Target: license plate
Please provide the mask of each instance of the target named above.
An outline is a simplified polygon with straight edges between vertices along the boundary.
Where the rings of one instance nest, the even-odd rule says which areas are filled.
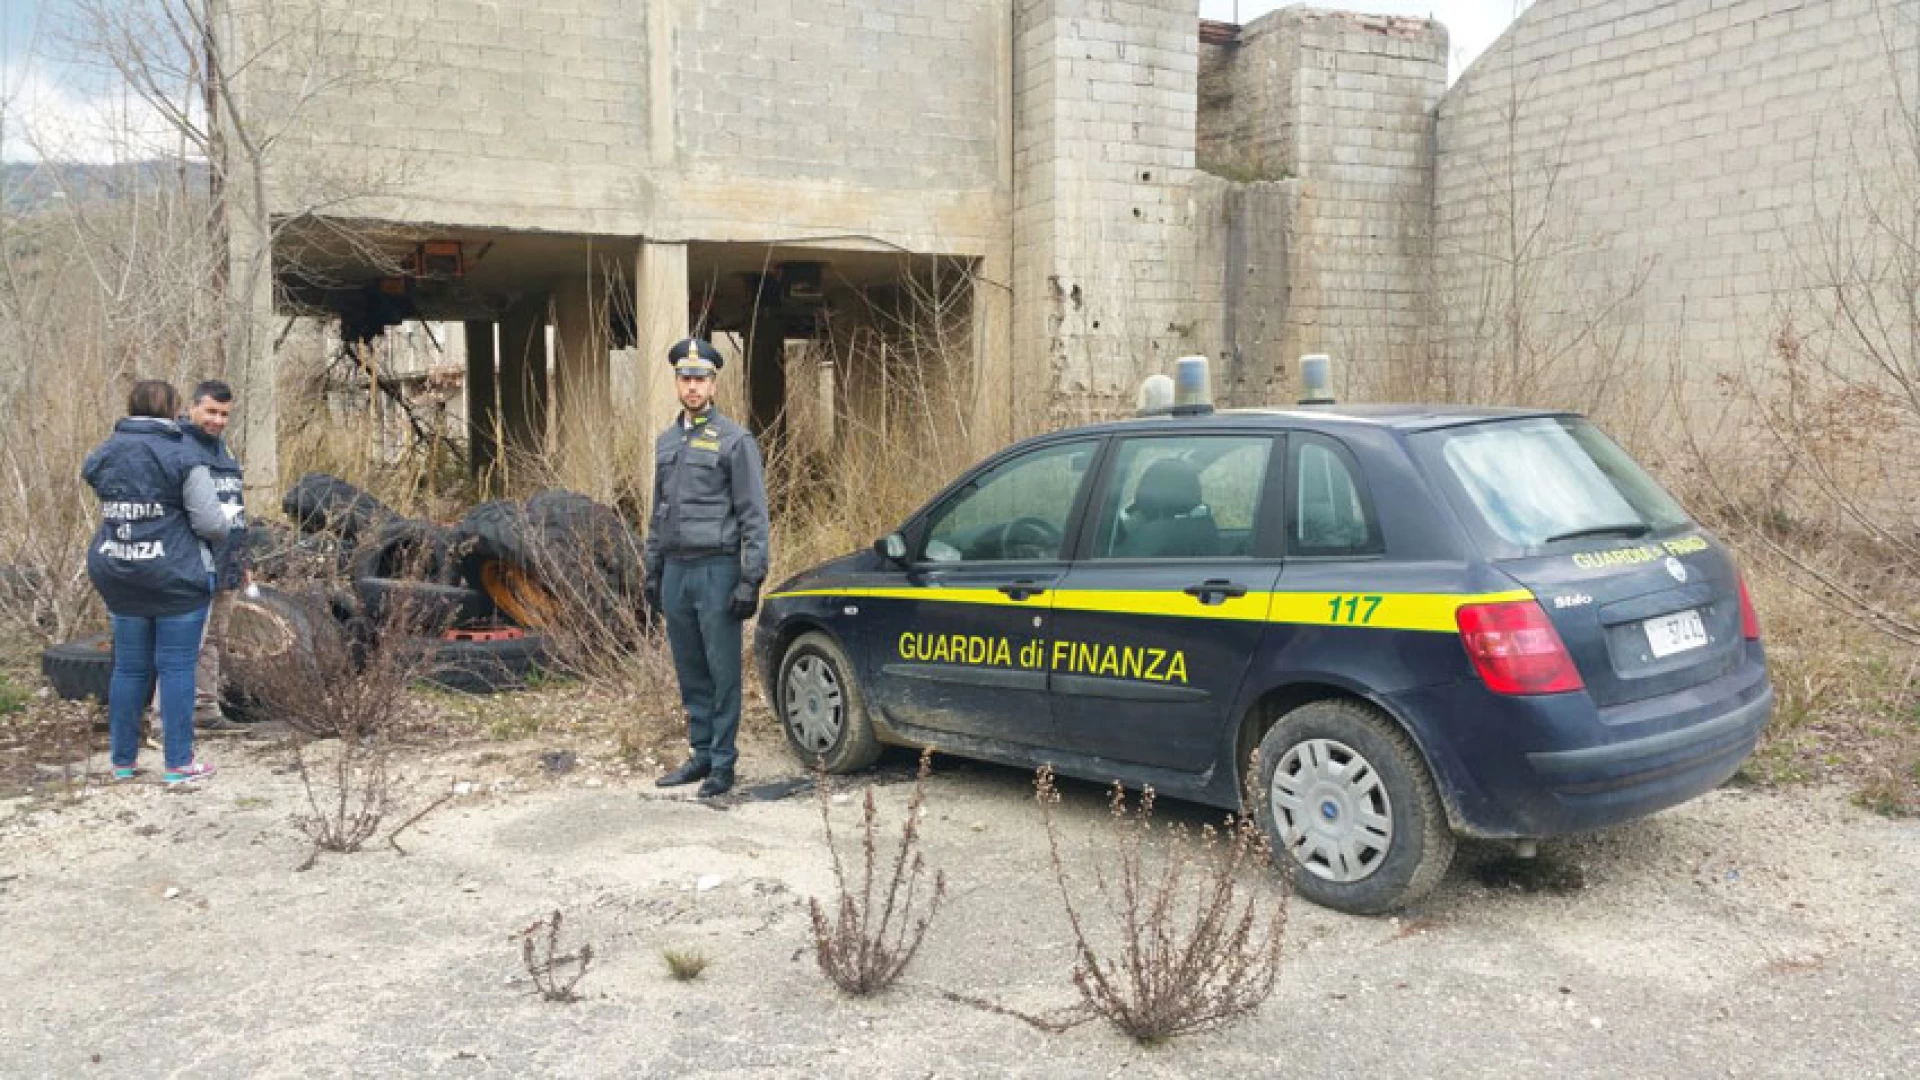
[[[1647,620],[1643,625],[1653,654],[1657,658],[1662,658],[1684,651],[1705,646],[1709,642],[1698,610],[1691,609],[1670,615]]]

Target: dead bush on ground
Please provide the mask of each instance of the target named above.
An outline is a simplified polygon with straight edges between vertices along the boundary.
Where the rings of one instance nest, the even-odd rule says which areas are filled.
[[[571,952],[563,951],[560,945],[563,916],[557,908],[550,916],[540,919],[514,935],[520,941],[522,963],[542,1000],[558,1003],[570,1003],[583,999],[575,988],[587,973],[594,957],[592,943],[584,943]]]
[[[709,960],[701,950],[687,948],[683,949],[669,948],[662,951],[662,955],[671,976],[678,981],[690,981],[699,977],[708,966]]]
[[[393,603],[368,642],[354,641],[332,624],[329,613],[316,602],[311,634],[297,647],[262,657],[234,656],[232,679],[240,692],[252,698],[264,717],[283,722],[293,731],[290,752],[305,795],[307,809],[293,820],[314,847],[300,869],[310,868],[321,852],[350,853],[360,850],[403,800],[388,769],[390,757],[407,724],[419,713],[419,703],[408,691],[427,671],[433,656],[407,640],[406,632],[419,630],[421,618],[404,603]],[[420,818],[416,813],[394,835]]]
[[[1084,1008],[1141,1043],[1152,1043],[1228,1024],[1255,1012],[1272,993],[1280,968],[1288,899],[1284,881],[1271,873],[1267,838],[1250,816],[1229,818],[1220,828],[1203,827],[1197,840],[1180,826],[1158,830],[1165,842],[1156,846],[1151,787],[1130,807],[1120,785],[1113,787],[1109,811],[1121,837],[1088,860],[1099,896],[1098,904],[1078,900],[1054,814],[1059,798],[1050,766],[1036,774],[1036,794],[1048,835],[1050,864],[1073,932],[1076,959],[1071,976]]]
[[[823,769],[815,767],[815,785],[837,894],[831,911],[816,898],[809,899],[815,957],[823,973],[843,992],[857,996],[873,995],[892,985],[914,958],[947,893],[944,871],[933,872],[931,891],[921,894],[926,869],[919,832],[933,750],[922,751],[913,791],[905,808],[899,841],[883,879],[878,839],[879,825],[873,787],[866,787],[862,802],[861,857],[858,882],[850,883],[832,828],[831,789]]]

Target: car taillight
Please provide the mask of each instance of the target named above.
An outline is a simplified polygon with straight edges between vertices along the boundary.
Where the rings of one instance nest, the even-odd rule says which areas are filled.
[[[1582,689],[1585,685],[1566,647],[1537,601],[1524,601],[1466,605],[1457,610],[1457,623],[1467,652],[1483,682],[1496,693],[1516,695],[1557,693]]]
[[[1757,613],[1743,578],[1738,578],[1742,635],[1746,640],[1757,641],[1761,636]]]

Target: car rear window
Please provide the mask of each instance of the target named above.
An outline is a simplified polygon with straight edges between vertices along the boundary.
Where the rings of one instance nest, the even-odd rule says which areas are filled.
[[[1621,449],[1590,423],[1578,417],[1548,417],[1495,422],[1427,432],[1413,437],[1419,453],[1447,487],[1458,507],[1494,538],[1520,554],[1572,542],[1638,536],[1675,529],[1691,523],[1685,511]]]

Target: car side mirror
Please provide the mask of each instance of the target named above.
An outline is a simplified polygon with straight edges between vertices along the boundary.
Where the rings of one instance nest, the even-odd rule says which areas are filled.
[[[907,545],[903,536],[896,532],[888,535],[876,541],[874,545],[875,551],[884,558],[893,563],[904,563],[907,558]]]

